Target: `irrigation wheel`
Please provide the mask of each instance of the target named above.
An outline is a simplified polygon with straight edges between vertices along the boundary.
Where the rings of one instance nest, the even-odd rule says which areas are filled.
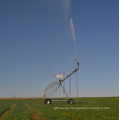
[[[74,100],[72,99],[68,99],[68,103],[71,104],[75,103],[74,102]]]
[[[45,99],[45,104],[51,104],[51,99]]]

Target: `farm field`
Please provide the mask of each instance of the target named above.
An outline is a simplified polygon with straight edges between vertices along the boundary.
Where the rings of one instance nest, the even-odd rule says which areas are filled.
[[[67,101],[57,102],[59,101],[52,101],[52,103],[48,105],[46,104],[44,104],[44,100],[42,99],[34,98],[36,99],[0,99],[0,120],[118,120],[119,118],[119,97],[82,97],[84,98],[79,98],[79,102],[75,102],[74,104],[68,104]]]

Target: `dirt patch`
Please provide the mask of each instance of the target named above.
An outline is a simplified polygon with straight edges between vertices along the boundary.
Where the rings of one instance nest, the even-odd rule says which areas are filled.
[[[36,116],[34,112],[32,116],[31,114],[30,120],[40,120],[40,119],[37,115]]]
[[[31,107],[27,104],[25,104],[28,108],[30,112],[30,120],[40,120],[40,118],[38,116]]]

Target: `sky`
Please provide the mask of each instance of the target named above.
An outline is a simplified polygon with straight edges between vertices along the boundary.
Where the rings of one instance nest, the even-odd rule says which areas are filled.
[[[80,64],[79,71],[77,72],[78,90],[79,97],[98,97],[119,96],[119,0],[0,0],[0,98],[5,97],[13,97],[14,94],[16,98],[17,97],[39,97],[43,96],[43,92],[49,83],[59,80],[52,77],[56,73],[61,73],[66,74],[72,71],[77,66],[72,57],[74,57]],[[71,76],[71,96],[77,96],[76,87],[76,73]],[[69,77],[65,82],[65,88],[68,93],[69,91]]]

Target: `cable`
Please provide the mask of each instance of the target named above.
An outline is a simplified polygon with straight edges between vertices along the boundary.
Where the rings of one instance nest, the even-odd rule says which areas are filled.
[[[71,77],[70,75],[69,86],[69,95],[71,98]]]
[[[78,84],[77,75],[77,71],[76,73],[76,81],[77,93],[77,102],[78,100]]]
[[[65,88],[65,81],[63,82],[64,84],[63,83],[64,86],[64,90]],[[64,97],[65,97],[65,93],[63,92],[64,93]]]

